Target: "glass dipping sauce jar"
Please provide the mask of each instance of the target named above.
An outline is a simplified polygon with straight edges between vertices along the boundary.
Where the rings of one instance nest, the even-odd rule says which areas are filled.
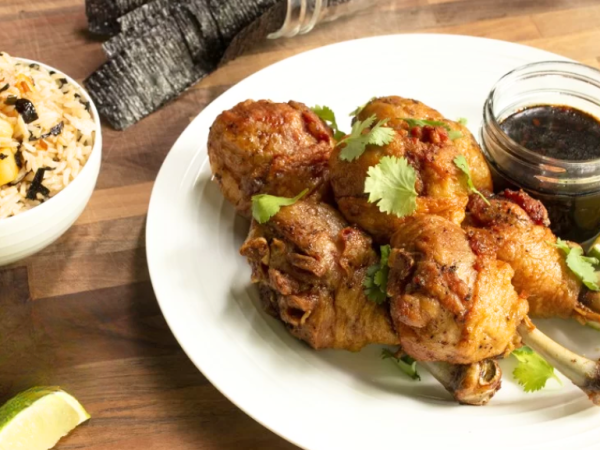
[[[585,160],[563,160],[541,155],[524,147],[512,139],[499,126],[507,117],[528,107],[551,105],[566,106],[578,109],[600,119],[600,71],[578,63],[555,61],[529,64],[518,68],[503,76],[492,89],[484,106],[484,120],[481,130],[482,148],[490,166],[496,192],[508,188],[522,188],[535,198],[541,200],[548,210],[554,233],[563,238],[581,243],[588,241],[600,232],[600,146],[596,158]]]

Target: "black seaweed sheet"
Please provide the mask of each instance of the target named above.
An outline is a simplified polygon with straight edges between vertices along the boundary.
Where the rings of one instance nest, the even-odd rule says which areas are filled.
[[[131,12],[119,19],[122,28],[122,32],[105,42],[103,47],[108,57],[112,58],[125,49],[155,26],[164,21],[174,19],[179,27],[181,34],[187,45],[194,60],[203,64],[210,61],[216,67],[224,51],[225,47],[215,21],[208,8],[207,2],[203,0],[154,0]]]
[[[123,15],[141,6],[150,0],[86,0],[86,13],[88,20],[88,29],[94,33],[106,35],[111,35],[117,33],[120,29],[117,19]]]
[[[171,18],[171,5],[179,0],[151,0],[140,7],[126,14],[118,19],[121,32],[104,43],[103,48],[109,58],[114,57],[159,24]]]
[[[173,16],[179,25],[193,58],[198,62],[209,61],[216,67],[225,51],[226,43],[223,39],[219,29],[218,24],[210,10],[207,0],[189,0],[181,1],[172,7]]]
[[[230,0],[207,0],[209,8],[212,13],[219,28],[223,40],[228,44],[232,41],[237,34],[257,19],[270,8],[276,4],[279,0],[246,0],[242,1]]]
[[[137,29],[144,27],[151,27],[156,25],[165,18],[169,18],[170,14],[170,6],[175,3],[177,3],[181,0],[147,0],[144,5],[127,13],[118,19],[119,26],[122,31],[127,31]]]
[[[177,96],[208,73],[208,69],[194,62],[183,39],[174,37],[181,32],[173,19],[161,23],[139,38],[118,55],[107,62],[86,80],[85,85],[102,114],[115,129],[123,129],[133,124]]]
[[[105,43],[105,49],[110,60],[84,82],[102,114],[116,129],[124,129],[160,107],[216,68],[223,59],[227,48],[227,58],[233,58],[281,27],[286,12],[286,2],[279,0],[246,0],[242,2],[234,0],[154,0],[131,12],[119,19],[122,32]]]

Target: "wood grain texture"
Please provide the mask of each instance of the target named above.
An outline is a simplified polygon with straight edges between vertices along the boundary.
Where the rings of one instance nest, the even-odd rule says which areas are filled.
[[[467,34],[523,43],[551,51],[600,67],[600,0],[399,0],[380,2],[378,8],[316,29],[306,36],[262,43],[245,55],[216,71],[173,103],[125,132],[116,132],[105,127],[103,165],[96,192],[77,224],[53,245],[33,257],[0,270],[0,402],[33,385],[58,384],[78,397],[94,418],[60,443],[58,449],[130,450],[247,449],[291,449],[295,447],[254,422],[215,390],[182,352],[161,315],[150,284],[145,260],[145,216],[154,178],[172,144],[189,123],[211,100],[245,77],[270,64],[300,52],[335,42],[368,36],[407,32]],[[100,41],[87,33],[83,0],[3,0],[0,4],[0,41],[4,52],[49,63],[80,80],[88,76],[104,59]]]

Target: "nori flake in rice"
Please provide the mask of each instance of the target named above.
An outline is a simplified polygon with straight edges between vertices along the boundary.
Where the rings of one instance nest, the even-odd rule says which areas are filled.
[[[42,183],[46,169],[47,170],[49,169],[45,168],[39,168],[36,173],[32,182],[28,190],[27,191],[26,198],[30,200],[36,200],[38,192],[45,197],[47,197],[50,191]]]
[[[0,93],[6,91],[10,87],[9,83],[7,83],[1,88],[0,89]]]
[[[0,153],[0,160],[3,160],[7,158],[8,156],[6,154],[2,153]]]
[[[64,128],[64,122],[62,121],[50,129],[50,131],[37,137],[32,135],[30,135],[29,139],[30,143],[32,141],[36,141],[42,139],[44,139],[51,136],[57,136],[61,134]]]
[[[35,107],[31,101],[27,99],[17,99],[15,103],[15,108],[19,113],[22,117],[25,123],[28,124],[38,119],[39,117],[35,108]]]
[[[21,170],[24,164],[24,162],[21,148],[20,145],[17,151],[14,156],[15,156],[15,160],[18,168]]]
[[[9,95],[5,100],[5,104],[10,106],[15,105],[18,99],[19,98],[13,95]]]
[[[68,84],[68,80],[65,78],[61,78],[57,80],[59,89],[62,89],[64,86]]]
[[[115,129],[123,129],[135,123],[177,96],[183,91],[208,73],[207,68],[195,64],[184,42],[179,37],[181,33],[173,19],[161,23],[137,40],[115,57],[108,61],[83,82],[101,112]]]

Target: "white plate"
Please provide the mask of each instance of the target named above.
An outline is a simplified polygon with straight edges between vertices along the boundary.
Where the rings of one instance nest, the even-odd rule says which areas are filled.
[[[511,380],[511,361],[504,362],[504,386],[487,407],[460,406],[426,373],[420,383],[407,380],[392,363],[380,360],[380,348],[370,347],[357,354],[332,351],[315,352],[289,335],[281,324],[261,311],[256,290],[250,283],[250,269],[238,252],[248,228],[248,222],[236,216],[211,180],[206,145],[210,125],[219,113],[246,99],[299,100],[309,105],[322,104],[331,106],[349,129],[349,112],[375,95],[395,95],[417,98],[452,118],[467,117],[473,133],[480,127],[483,102],[495,81],[509,70],[532,61],[565,59],[540,50],[504,42],[470,37],[437,35],[396,35],[359,40],[332,45],[295,56],[263,70],[235,86],[208,106],[187,128],[166,158],[153,190],[148,219],[147,254],[154,289],[168,324],[191,360],[223,394],[259,422],[300,447],[314,450],[407,448],[441,446],[448,448],[567,448],[595,446],[600,439],[600,415],[582,393],[565,380],[562,387],[552,380],[545,391],[527,395]],[[600,333],[568,321],[541,324],[543,329],[564,344],[597,358]]]

